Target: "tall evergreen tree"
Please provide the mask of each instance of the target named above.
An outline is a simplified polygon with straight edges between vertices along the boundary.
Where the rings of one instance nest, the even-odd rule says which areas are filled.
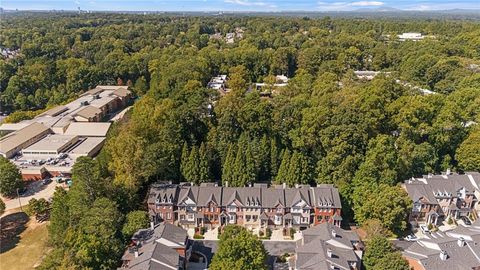
[[[186,174],[186,180],[194,183],[197,184],[200,182],[199,167],[199,158],[198,147],[194,145],[191,149],[190,152],[187,165]]]
[[[287,177],[288,179],[288,175],[290,164],[290,150],[286,149],[285,149],[282,156],[282,160],[278,170],[278,172],[275,179],[275,182],[278,184],[286,183]]]
[[[180,170],[183,177],[183,179],[185,179],[186,181],[187,170],[189,158],[189,151],[188,147],[187,142],[184,142],[181,155]]]
[[[229,144],[225,160],[222,169],[222,184],[225,185],[228,183],[228,185],[232,185],[233,181],[234,174],[235,156],[235,148],[233,144]]]
[[[281,153],[276,140],[277,139],[273,138],[270,141],[270,165],[270,180],[274,180],[277,174],[280,164],[280,159]]]
[[[210,168],[210,164],[208,151],[205,144],[203,143],[202,143],[199,149],[199,150],[198,171],[199,175],[198,179],[200,183],[202,182],[206,182],[210,181],[211,177]]]

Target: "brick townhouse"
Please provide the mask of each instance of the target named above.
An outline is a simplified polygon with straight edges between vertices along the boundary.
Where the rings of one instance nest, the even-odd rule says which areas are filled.
[[[306,229],[312,225],[324,223],[340,226],[341,222],[341,204],[338,190],[331,185],[324,184],[314,187],[304,185],[288,188],[284,185],[278,185],[271,187],[265,184],[257,184],[247,187],[222,187],[212,183],[204,183],[199,186],[194,186],[187,183],[180,184],[155,184],[151,186],[147,200],[150,216],[156,222],[164,222],[180,225],[185,228],[194,228],[203,227],[212,228],[232,224],[240,225],[249,229],[270,228],[285,228],[292,227],[298,229]]]
[[[480,193],[480,173],[476,172],[461,174],[453,174],[449,172],[441,175],[427,175],[420,178],[413,178],[405,181],[404,187],[413,202],[413,206],[410,218],[410,223],[424,223],[437,225],[441,219],[446,220],[447,218],[458,219],[462,217],[467,217],[471,214],[477,215],[477,203]]]

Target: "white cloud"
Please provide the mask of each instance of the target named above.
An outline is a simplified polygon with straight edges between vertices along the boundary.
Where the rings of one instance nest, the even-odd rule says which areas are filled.
[[[274,8],[277,6],[275,5],[260,1],[239,0],[225,0],[224,2],[226,3],[235,4],[248,7],[254,7],[252,6],[263,7],[267,7]]]
[[[342,11],[351,10],[355,8],[356,7],[363,7],[380,6],[384,5],[384,2],[376,1],[357,1],[353,2],[317,2],[318,4],[318,8],[323,11]]]
[[[359,1],[357,2],[353,2],[349,4],[352,6],[380,6],[384,5],[384,3],[379,1]]]

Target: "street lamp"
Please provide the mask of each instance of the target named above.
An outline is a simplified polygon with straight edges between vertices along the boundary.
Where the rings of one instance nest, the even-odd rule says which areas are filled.
[[[16,189],[17,195],[17,199],[18,197],[20,207],[22,211],[23,211],[20,198],[19,193],[19,188]]]

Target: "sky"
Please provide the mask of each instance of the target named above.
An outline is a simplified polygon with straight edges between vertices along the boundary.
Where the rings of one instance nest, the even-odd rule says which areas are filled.
[[[348,11],[369,8],[380,8],[385,7],[406,10],[425,10],[472,9],[480,9],[480,0],[407,0],[377,0],[367,1],[321,0],[115,0],[4,0],[0,0],[0,7],[7,9],[32,10],[76,10],[79,6],[82,10],[115,11]]]

